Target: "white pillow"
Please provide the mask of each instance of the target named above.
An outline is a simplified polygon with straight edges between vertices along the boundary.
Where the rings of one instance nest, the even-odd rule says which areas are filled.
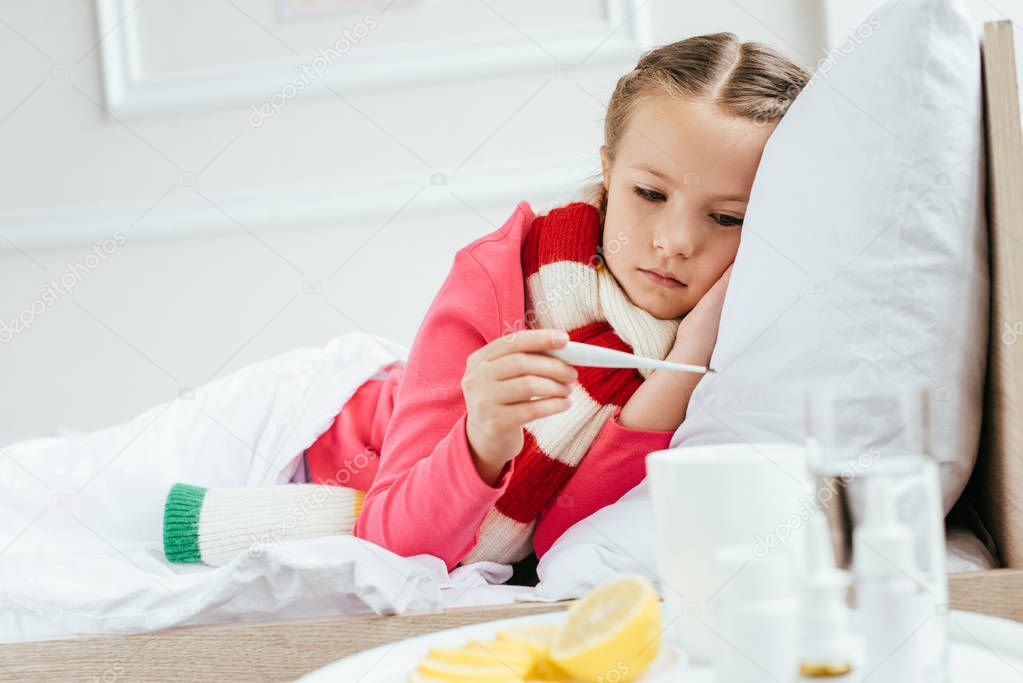
[[[856,33],[862,40],[850,50],[832,53],[793,104],[769,140],[756,176],[711,363],[720,373],[705,377],[696,388],[686,419],[671,439],[672,448],[728,442],[802,441],[804,437],[803,394],[820,386],[853,386],[865,381],[922,382],[935,391],[945,451],[936,455],[955,461],[942,467],[943,500],[947,511],[964,488],[976,459],[986,358],[988,281],[984,194],[979,33],[961,3],[950,0],[896,0],[881,7]],[[591,560],[590,543],[645,565],[651,556],[652,534],[624,535],[612,545],[603,525],[613,532],[619,516],[615,505],[579,522],[552,548],[537,569],[541,579],[566,561],[557,552]],[[641,500],[650,505],[645,480],[628,495],[628,515],[652,522],[652,511],[638,509]]]
[[[816,388],[852,389],[878,381],[893,386],[920,382],[934,393],[941,449],[943,498],[947,512],[965,487],[977,455],[986,355],[988,311],[987,232],[985,221],[979,32],[965,9],[955,0],[897,0],[880,7],[865,24],[872,32],[848,54],[834,55],[828,69],[821,68],[792,105],[768,142],[755,180],[711,364],[722,372],[700,381],[686,419],[672,438],[671,447],[724,442],[802,441],[805,433],[803,394]]]

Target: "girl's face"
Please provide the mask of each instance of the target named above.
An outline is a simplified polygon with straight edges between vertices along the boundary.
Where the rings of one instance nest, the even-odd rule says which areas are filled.
[[[608,157],[606,147],[601,147],[603,182],[608,194],[602,241],[605,263],[633,303],[660,319],[678,318],[690,311],[733,261],[740,242],[740,232],[756,170],[766,142],[775,126],[725,114],[711,104],[663,95],[641,101],[634,110],[627,130],[621,138],[613,161]],[[651,270],[670,274],[672,281],[652,276]]]

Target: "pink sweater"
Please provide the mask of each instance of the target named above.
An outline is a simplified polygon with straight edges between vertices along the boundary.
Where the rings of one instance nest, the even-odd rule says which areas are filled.
[[[504,492],[515,470],[515,459],[509,462],[496,486],[491,486],[478,475],[466,436],[466,408],[460,385],[468,354],[509,331],[525,329],[525,293],[520,249],[535,216],[529,204],[522,200],[502,228],[477,239],[455,253],[450,273],[432,302],[412,344],[407,362],[397,361],[360,387],[346,402],[333,424],[306,452],[311,482],[348,485],[367,492],[353,534],[404,556],[430,554],[442,558],[450,572],[475,545],[485,515]],[[673,431],[630,429],[618,423],[619,407],[606,422],[578,467],[539,515],[533,538],[535,553],[541,558],[561,534],[575,523],[620,498],[645,477],[645,454],[668,447]]]

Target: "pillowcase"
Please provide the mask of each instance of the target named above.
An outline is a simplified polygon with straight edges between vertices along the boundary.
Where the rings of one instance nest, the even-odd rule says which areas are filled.
[[[894,0],[877,9],[853,34],[861,38],[851,49],[832,51],[794,102],[768,141],[754,183],[711,362],[718,373],[704,377],[693,394],[686,419],[671,439],[671,447],[737,442],[804,442],[804,393],[821,388],[854,388],[877,382],[923,384],[933,393],[934,420],[946,512],[964,489],[977,455],[987,343],[988,289],[979,31],[961,4],[952,0]],[[568,530],[537,566],[542,583],[564,562],[557,553],[593,558],[582,546],[592,545],[645,566],[651,557],[651,534],[615,534],[617,512],[606,508]],[[623,499],[635,519],[653,520],[645,479]],[[571,592],[563,585],[550,594]]]
[[[818,389],[855,390],[880,383],[894,387],[917,384],[931,391],[935,455],[942,463],[942,490],[946,513],[964,489],[977,455],[988,335],[988,281],[979,32],[965,9],[954,0],[896,0],[881,7],[863,25],[871,34],[826,69],[821,66],[770,137],[757,173],[721,318],[718,341],[710,364],[720,372],[699,382],[686,418],[671,440],[671,447],[735,441],[803,441],[805,430],[803,395]]]

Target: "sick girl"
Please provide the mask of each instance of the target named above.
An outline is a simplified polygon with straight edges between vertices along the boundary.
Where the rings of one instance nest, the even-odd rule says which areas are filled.
[[[176,484],[166,502],[165,551],[171,560],[221,564],[250,546],[254,529],[274,524],[289,501],[316,494],[323,504],[288,529],[288,538],[348,532],[405,557],[424,553],[441,558],[448,569],[482,559],[512,564],[531,556],[541,557],[567,528],[617,500],[645,477],[645,454],[665,448],[685,416],[690,395],[702,374],[573,366],[546,353],[572,340],[689,364],[708,365],[715,344],[720,313],[755,174],[767,139],[810,75],[769,47],[720,33],[686,39],[649,51],[616,85],[606,113],[600,179],[577,200],[539,216],[522,200],[503,226],[460,249],[413,342],[407,360],[396,361],[366,382],[346,401],[330,428],[305,450],[303,467],[291,485],[224,490]],[[228,519],[246,520],[235,531]]]

